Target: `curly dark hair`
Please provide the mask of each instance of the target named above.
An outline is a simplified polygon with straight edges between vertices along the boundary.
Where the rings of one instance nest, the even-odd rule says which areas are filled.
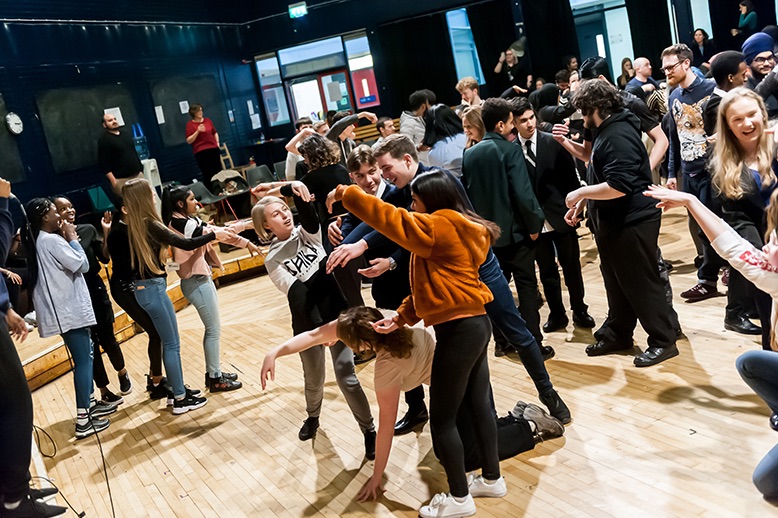
[[[582,112],[583,115],[588,115],[598,110],[600,118],[604,119],[623,108],[623,100],[618,90],[611,84],[605,80],[593,79],[595,80],[582,81],[574,95],[573,100],[573,105]]]
[[[376,333],[371,324],[384,318],[384,316],[378,309],[365,306],[355,306],[341,313],[337,321],[337,335],[351,350],[359,350],[366,346],[376,352],[383,350],[387,351],[391,356],[398,358],[409,358],[413,347],[411,328],[403,327],[389,334]]]
[[[301,143],[298,149],[300,153],[307,161],[310,172],[340,162],[341,156],[340,148],[333,142],[319,134],[312,134]]]

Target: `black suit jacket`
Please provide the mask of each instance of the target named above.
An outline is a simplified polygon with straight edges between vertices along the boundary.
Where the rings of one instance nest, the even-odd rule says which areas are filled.
[[[754,246],[761,249],[764,244],[764,235],[767,229],[765,210],[766,206],[752,173],[744,168],[743,175],[744,195],[739,199],[731,199],[719,194],[718,199],[721,204],[723,218],[738,234],[746,239]]]
[[[537,148],[534,152],[536,157],[536,164],[534,168],[527,162],[528,169],[534,192],[540,204],[546,219],[557,232],[569,232],[575,230],[565,222],[564,217],[568,209],[565,204],[565,199],[568,193],[580,187],[580,183],[573,158],[559,143],[555,141],[551,134],[538,131],[537,136]]]

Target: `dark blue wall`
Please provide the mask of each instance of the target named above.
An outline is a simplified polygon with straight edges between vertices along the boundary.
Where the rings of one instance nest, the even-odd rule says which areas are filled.
[[[100,24],[96,23],[74,24],[19,22],[0,25],[0,89],[8,110],[17,112],[24,120],[25,130],[17,139],[27,179],[13,186],[21,199],[58,192],[65,192],[105,181],[95,166],[58,175],[54,173],[35,103],[35,92],[57,88],[86,87],[120,81],[129,88],[153,157],[158,161],[163,180],[187,180],[199,174],[189,146],[162,147],[148,82],[176,75],[188,76],[214,75],[223,91],[226,108],[234,111],[236,121],[227,128],[218,128],[222,140],[228,143],[237,160],[244,160],[241,149],[255,134],[251,131],[246,100],[256,101],[250,65],[241,64],[241,27],[233,25]]]
[[[227,109],[234,111],[235,121],[229,128],[217,128],[223,141],[227,142],[236,161],[244,164],[250,151],[243,147],[258,138],[260,132],[251,129],[246,101],[261,107],[252,60],[253,55],[359,29],[367,29],[374,55],[376,74],[383,91],[392,86],[381,65],[382,49],[375,36],[375,28],[381,24],[464,6],[472,2],[460,0],[413,1],[356,0],[309,2],[309,15],[294,21],[287,16],[287,2],[268,1],[212,0],[58,0],[0,1],[4,24],[0,25],[0,90],[8,110],[18,112],[26,127],[17,140],[27,179],[14,184],[14,189],[21,199],[78,189],[95,184],[108,185],[96,166],[55,175],[35,103],[35,92],[59,88],[87,87],[120,81],[129,88],[153,157],[158,161],[163,180],[188,180],[199,175],[189,145],[166,148],[161,143],[148,82],[179,75],[214,75],[220,84]],[[452,59],[432,49],[418,49],[430,56],[430,74],[435,74],[435,59]],[[291,126],[269,130],[262,114],[266,135],[288,137],[293,131]],[[406,107],[384,105],[377,112],[396,115]]]

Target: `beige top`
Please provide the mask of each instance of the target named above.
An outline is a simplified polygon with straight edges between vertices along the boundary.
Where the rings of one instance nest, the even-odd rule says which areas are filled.
[[[413,345],[410,357],[406,358],[397,358],[392,356],[386,351],[379,351],[376,358],[374,387],[376,391],[387,389],[398,385],[401,391],[408,391],[422,384],[430,384],[431,369],[435,346],[435,339],[431,331],[424,328],[422,321],[415,326],[411,328]],[[386,316],[395,316],[393,311],[381,311]]]

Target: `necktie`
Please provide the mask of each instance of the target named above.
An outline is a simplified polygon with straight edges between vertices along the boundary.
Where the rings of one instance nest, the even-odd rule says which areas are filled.
[[[525,157],[532,167],[536,167],[536,157],[532,149],[532,141],[528,139],[525,143],[526,150]]]

